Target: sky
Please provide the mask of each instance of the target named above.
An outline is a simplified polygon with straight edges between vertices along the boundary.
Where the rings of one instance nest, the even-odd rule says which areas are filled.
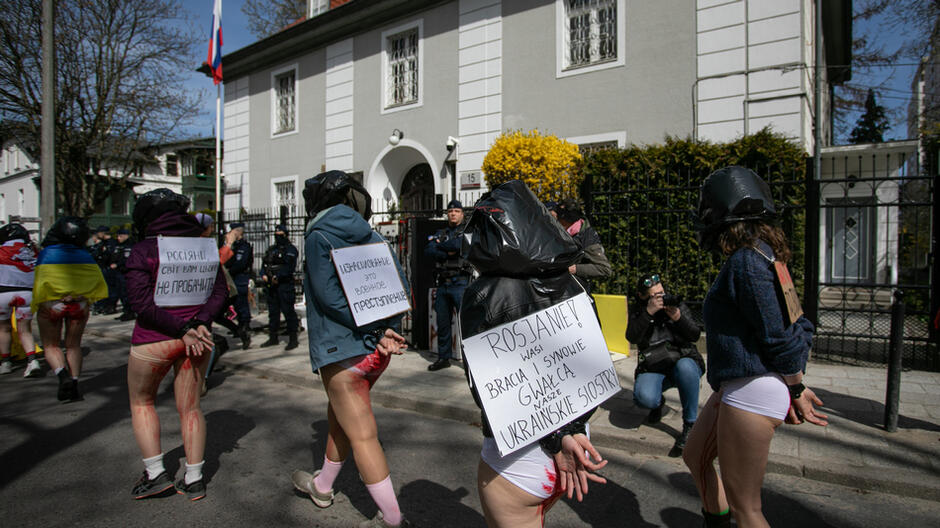
[[[185,77],[184,84],[193,95],[201,95],[202,114],[197,118],[195,126],[185,128],[189,132],[183,135],[191,137],[212,137],[215,125],[215,113],[216,89],[210,78],[194,70],[199,64],[195,64],[192,72]],[[223,56],[253,43],[257,40],[248,30],[248,22],[241,9],[244,0],[222,0],[222,25],[223,41],[222,50]],[[197,45],[197,63],[206,60],[211,29],[214,0],[182,0],[182,4],[189,17],[187,22],[196,25],[199,41]]]
[[[891,127],[885,135],[885,139],[907,139],[907,107],[910,100],[910,84],[917,67],[913,63],[902,63],[875,69],[868,73],[853,69],[853,77],[849,84],[864,87],[876,87],[885,84],[876,91],[877,102],[889,110],[888,115],[891,120]],[[208,77],[194,71],[186,76],[184,83],[193,95],[201,95],[202,114],[197,118],[195,125],[184,129],[189,137],[207,137],[213,135],[215,124],[215,87]],[[253,43],[257,40],[248,30],[248,22],[241,10],[244,0],[223,0],[222,26],[223,30],[223,56]],[[200,40],[197,48],[198,61],[204,61],[207,53],[214,0],[182,0],[183,7],[188,11],[189,19],[187,23],[195,24]],[[872,31],[884,43],[885,49],[892,49],[898,46],[901,38],[897,33]],[[855,113],[848,116],[848,125],[838,132],[835,140],[835,144],[844,144],[860,114]],[[869,21],[864,24],[856,24],[854,32],[868,31],[878,27],[878,21]]]

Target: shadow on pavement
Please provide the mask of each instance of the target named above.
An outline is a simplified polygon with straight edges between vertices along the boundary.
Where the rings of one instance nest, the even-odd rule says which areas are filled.
[[[812,389],[826,405],[824,405],[825,412],[834,414],[865,426],[882,429],[884,421],[884,402],[881,402],[840,393],[831,392],[821,388]],[[929,431],[940,431],[940,425],[915,418],[899,415],[898,420],[898,428],[903,429],[919,429]],[[871,410],[858,410],[866,407]]]
[[[589,492],[584,498],[583,502],[579,502],[575,499],[562,498],[582,521],[593,527],[599,528],[611,526],[611,521],[616,520],[618,526],[628,526],[632,528],[650,528],[658,526],[645,521],[640,513],[640,506],[635,494],[628,489],[609,479],[606,484],[589,483]],[[546,516],[547,524],[551,524],[551,511]]]
[[[206,484],[210,483],[214,474],[219,470],[221,454],[232,453],[238,446],[238,441],[255,428],[255,421],[235,410],[218,410],[206,414],[207,434],[204,461],[203,473]],[[179,470],[180,460],[185,458],[184,446],[180,444],[164,456],[165,466],[168,473],[172,475],[183,475]]]
[[[471,507],[460,501],[470,493],[464,486],[452,490],[440,484],[422,479],[409,482],[401,487],[399,497],[401,509],[412,523],[418,526],[479,527],[486,527],[484,517]]]

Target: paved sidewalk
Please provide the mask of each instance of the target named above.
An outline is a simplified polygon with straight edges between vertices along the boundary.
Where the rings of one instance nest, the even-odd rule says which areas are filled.
[[[940,501],[940,373],[912,371],[902,373],[899,431],[889,434],[882,429],[886,376],[885,369],[813,363],[809,366],[805,382],[823,401],[830,423],[826,428],[806,424],[781,426],[772,442],[768,471],[864,489]],[[454,367],[431,373],[425,369],[434,359],[426,352],[409,351],[395,358],[372,392],[373,402],[386,407],[411,410],[437,417],[478,424],[481,418],[467,387],[460,362],[453,362]],[[622,391],[600,407],[591,420],[592,439],[598,448],[614,448],[637,454],[666,457],[681,427],[681,407],[676,390],[666,391],[667,410],[660,425],[645,424],[647,411],[634,406],[632,399],[635,359],[615,354]],[[235,338],[228,339],[232,349],[220,359],[220,367],[243,371],[301,386],[324,390],[318,376],[311,372],[307,352],[307,335],[301,335],[299,348],[285,353],[286,337],[278,347],[258,348],[267,336],[255,333],[251,350],[243,351]],[[88,323],[86,344],[93,347],[91,336],[124,337],[129,341],[133,323],[116,322],[112,316],[94,316]],[[704,403],[712,392],[703,378],[700,402]],[[265,315],[254,319],[253,327],[266,326]]]

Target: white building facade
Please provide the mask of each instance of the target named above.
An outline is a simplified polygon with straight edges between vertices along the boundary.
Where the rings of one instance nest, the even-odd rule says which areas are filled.
[[[812,0],[710,0],[655,2],[624,0],[481,0],[360,2],[353,0],[225,56],[224,136],[227,150],[223,166],[228,190],[225,208],[230,216],[239,209],[297,206],[303,181],[324,170],[338,169],[359,175],[374,199],[373,210],[438,208],[455,196],[469,206],[485,189],[480,167],[493,140],[507,130],[538,129],[586,146],[660,143],[667,135],[725,142],[768,126],[793,138],[812,154],[815,30]],[[851,1],[825,2],[826,60],[846,65],[850,44]],[[846,70],[818,68],[826,74],[825,112],[828,116],[828,83],[846,79]],[[827,117],[822,133],[827,145],[829,134]]]

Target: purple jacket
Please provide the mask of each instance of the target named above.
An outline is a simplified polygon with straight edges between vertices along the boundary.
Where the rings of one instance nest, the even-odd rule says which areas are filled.
[[[180,338],[184,327],[190,319],[196,319],[209,325],[214,316],[220,312],[228,294],[226,282],[220,266],[212,292],[204,305],[165,308],[156,306],[153,298],[159,261],[156,235],[198,237],[204,229],[192,215],[176,213],[165,213],[149,224],[146,229],[144,240],[136,244],[126,262],[127,271],[126,275],[127,297],[131,307],[138,315],[132,337],[132,345],[143,344]]]

